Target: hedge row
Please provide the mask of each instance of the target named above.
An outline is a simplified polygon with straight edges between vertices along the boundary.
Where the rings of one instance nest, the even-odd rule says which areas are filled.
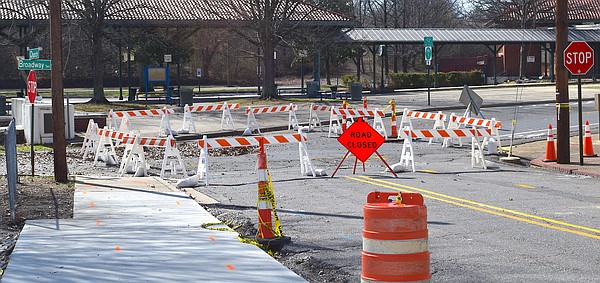
[[[468,71],[470,72],[458,71],[444,73],[440,72],[438,74],[438,86],[452,86],[473,85],[481,85],[483,82],[483,74],[480,70]],[[427,73],[390,73],[388,76],[388,86],[391,88],[418,88],[427,87]],[[431,72],[430,77],[431,86],[434,86],[434,74]]]

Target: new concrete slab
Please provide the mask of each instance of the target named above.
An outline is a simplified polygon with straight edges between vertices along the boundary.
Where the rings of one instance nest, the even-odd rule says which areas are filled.
[[[88,180],[77,184],[74,201],[74,218],[66,220],[43,220],[27,221],[13,252],[2,282],[177,282],[305,282],[305,280],[282,265],[256,246],[240,243],[235,232],[204,229],[200,225],[219,221],[182,192],[176,192],[155,178],[136,179],[131,185],[126,178],[119,180]]]

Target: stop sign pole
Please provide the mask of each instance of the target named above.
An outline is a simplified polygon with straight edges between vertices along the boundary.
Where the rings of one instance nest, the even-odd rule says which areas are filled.
[[[34,129],[35,125],[34,120],[34,109],[35,109],[34,105],[37,94],[37,81],[36,76],[34,70],[30,70],[27,80],[27,94],[31,105],[30,134],[30,145],[31,167],[31,176],[34,176],[35,169],[34,156],[35,158],[34,147]]]
[[[594,66],[594,51],[585,41],[575,41],[570,43],[564,51],[564,64],[571,74],[577,76],[578,86],[578,114],[579,124],[578,128],[579,132],[579,164],[583,166],[583,142],[582,101],[581,80],[581,76],[586,74]]]

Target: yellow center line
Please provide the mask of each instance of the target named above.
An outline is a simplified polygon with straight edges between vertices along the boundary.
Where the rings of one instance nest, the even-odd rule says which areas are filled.
[[[498,207],[476,202],[426,190],[394,183],[382,180],[378,180],[363,176],[359,178],[347,176],[347,178],[357,181],[395,190],[406,189],[423,193],[424,197],[459,206],[495,215],[528,223],[552,229],[600,240],[600,235],[597,235],[575,230],[553,225],[554,224],[591,232],[600,234],[600,229],[596,229],[547,218]]]
[[[420,172],[434,174],[438,173],[437,171],[433,170],[417,170]]]
[[[516,186],[528,189],[532,189],[536,188],[535,186],[531,186],[526,184],[516,184]]]

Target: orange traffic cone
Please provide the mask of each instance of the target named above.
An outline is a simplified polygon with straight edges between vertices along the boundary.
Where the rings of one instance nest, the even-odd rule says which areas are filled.
[[[275,204],[274,193],[270,176],[268,171],[266,154],[264,148],[264,140],[260,139],[259,143],[260,147],[257,163],[258,179],[258,199],[257,203],[258,217],[258,231],[255,239],[266,248],[274,251],[278,251],[286,244],[290,243],[292,238],[283,236],[279,220],[274,208]]]
[[[396,115],[395,100],[393,99],[390,101],[392,114],[391,115],[391,123],[392,137],[394,137],[398,138],[397,124]]]
[[[593,144],[589,122],[590,121],[586,120],[585,129],[585,133],[583,147],[583,156],[586,157],[593,157],[598,156],[594,153]]]
[[[557,161],[556,151],[555,150],[555,145],[552,130],[552,126],[553,125],[549,124],[548,129],[547,141],[545,158],[542,160],[545,162],[553,162]]]

